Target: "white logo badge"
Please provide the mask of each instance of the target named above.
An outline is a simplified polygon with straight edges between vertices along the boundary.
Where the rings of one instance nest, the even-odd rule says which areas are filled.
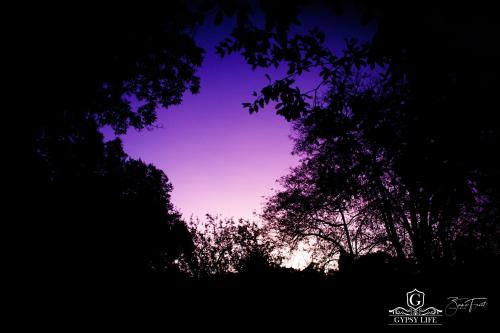
[[[433,307],[424,307],[425,301],[425,293],[415,289],[406,293],[406,297],[407,307],[397,307],[389,311],[389,316],[393,319],[388,325],[441,325],[438,320],[442,315],[443,311]]]

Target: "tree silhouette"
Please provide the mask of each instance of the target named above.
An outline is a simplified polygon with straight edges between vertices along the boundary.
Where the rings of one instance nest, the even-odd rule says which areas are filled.
[[[64,112],[79,112],[93,118],[100,125],[111,125],[118,133],[124,133],[129,126],[140,128],[154,124],[156,117],[156,106],[166,107],[181,103],[184,91],[188,89],[196,93],[199,89],[199,79],[195,74],[195,69],[201,65],[203,50],[195,45],[192,35],[203,19],[183,1],[172,1],[165,5],[135,6],[108,6],[75,8],[69,5],[62,15],[45,10],[46,16],[29,18],[37,29],[33,29],[28,37],[32,48],[41,47],[46,51],[42,54],[37,53],[33,64],[41,82],[34,82],[39,90],[38,110],[43,110],[35,120],[49,124]],[[132,105],[128,96],[137,99],[138,103]],[[51,98],[51,92],[57,92],[57,99]]]
[[[272,82],[254,94],[254,101],[242,104],[252,113],[273,101],[278,114],[295,123],[298,131],[295,152],[303,155],[302,165],[285,181],[286,192],[277,194],[268,204],[270,220],[276,221],[273,212],[284,212],[279,219],[282,229],[288,229],[288,233],[303,232],[299,227],[318,228],[316,217],[324,215],[324,208],[308,201],[319,193],[325,198],[326,208],[333,212],[354,209],[349,215],[361,214],[373,224],[384,226],[386,240],[399,258],[412,257],[423,267],[439,260],[449,262],[456,259],[455,242],[464,237],[485,239],[498,223],[498,216],[494,207],[498,205],[498,166],[491,156],[498,146],[498,128],[488,109],[494,103],[492,89],[498,85],[490,69],[498,52],[489,41],[495,24],[487,7],[476,6],[471,12],[466,5],[455,6],[451,12],[441,4],[422,4],[413,2],[391,6],[384,1],[369,3],[360,2],[363,22],[372,19],[378,24],[373,41],[362,44],[348,39],[342,55],[335,54],[324,45],[324,34],[313,28],[308,34],[289,36],[290,26],[296,22],[299,3],[290,4],[291,9],[281,12],[265,6],[266,28],[260,28],[251,22],[240,23],[218,49],[220,56],[239,51],[251,66],[266,68],[284,63],[288,68],[287,76]],[[294,82],[299,75],[314,68],[320,73],[317,86],[308,91],[301,90]],[[347,233],[340,228],[336,238],[329,241],[341,252],[345,250],[338,237],[341,233],[348,248]],[[294,195],[307,199],[303,205],[286,205]],[[484,247],[494,249],[499,242],[493,241]],[[313,222],[303,217],[305,213],[312,213]],[[482,42],[472,42],[468,36],[476,36]],[[307,179],[297,187],[294,179]],[[328,222],[335,224],[335,215],[328,217]],[[319,238],[326,236],[322,230]]]
[[[63,148],[60,156],[61,170],[52,171],[49,185],[38,190],[44,195],[38,199],[37,204],[45,210],[36,212],[46,221],[36,228],[42,228],[40,235],[46,235],[44,249],[50,250],[38,252],[45,268],[51,268],[85,275],[99,272],[118,273],[139,273],[151,270],[164,270],[175,266],[174,262],[182,256],[189,256],[193,246],[189,232],[170,202],[170,194],[172,187],[164,173],[153,166],[128,158],[122,149],[120,140],[116,140],[103,144],[100,134],[94,148],[89,150],[85,149],[86,155],[78,155],[76,149]],[[78,149],[78,142],[73,145]]]
[[[170,202],[171,185],[163,172],[150,165],[127,157],[118,141],[105,142],[99,128],[108,125],[118,134],[124,134],[130,126],[139,129],[155,125],[157,108],[180,104],[184,91],[199,92],[199,79],[194,72],[202,63],[203,50],[194,43],[193,34],[203,18],[186,2],[174,1],[164,5],[83,7],[45,8],[35,15],[33,9],[25,12],[26,29],[22,32],[28,58],[23,66],[31,79],[27,92],[30,96],[24,116],[29,118],[25,132],[29,150],[27,163],[31,171],[26,175],[32,210],[23,213],[31,235],[28,248],[37,248],[35,255],[27,254],[25,260],[33,262],[32,270],[69,274],[73,277],[107,275],[104,273],[136,273],[150,271],[177,270],[176,259],[190,256],[192,245],[189,232]]]
[[[312,256],[314,261],[324,267],[331,266],[333,260],[340,256],[343,260],[357,257],[375,250],[390,250],[390,246],[383,226],[378,219],[373,219],[374,214],[371,207],[365,204],[363,198],[345,194],[347,180],[338,174],[329,176],[336,177],[335,184],[332,178],[328,179],[329,183],[323,186],[319,181],[324,181],[320,175],[325,169],[317,169],[321,161],[308,160],[292,170],[291,174],[281,179],[282,190],[277,192],[267,200],[262,217],[268,223],[267,227],[271,229],[276,234],[277,242],[282,246],[297,249],[305,245]],[[324,189],[333,186],[344,190],[335,192]]]
[[[275,251],[275,246],[266,235],[266,231],[256,223],[241,219],[235,221],[233,218],[227,219],[207,214],[204,222],[192,219],[190,223],[190,229],[195,247],[191,269],[191,273],[199,277],[205,277],[213,275],[225,275],[233,273],[264,273],[280,264],[280,257]]]

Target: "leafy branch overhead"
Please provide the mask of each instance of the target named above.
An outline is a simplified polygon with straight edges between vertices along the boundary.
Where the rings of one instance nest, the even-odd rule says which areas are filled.
[[[270,31],[266,29],[259,29],[250,24],[236,27],[228,38],[217,45],[217,52],[221,57],[234,52],[240,52],[247,62],[254,69],[258,68],[278,67],[285,62],[287,69],[287,76],[277,80],[262,88],[259,93],[253,92],[254,102],[246,102],[242,104],[250,113],[257,112],[272,101],[276,103],[275,107],[277,114],[284,116],[288,120],[294,120],[311,108],[317,107],[320,100],[318,94],[321,87],[336,85],[339,90],[344,90],[344,78],[353,74],[353,72],[368,67],[371,71],[384,66],[384,60],[373,58],[369,43],[360,44],[354,39],[346,39],[346,47],[342,55],[335,55],[325,44],[325,36],[319,29],[315,28],[305,35],[296,35],[289,39],[282,40],[281,34],[274,29]],[[320,80],[315,88],[305,91],[295,85],[297,77],[312,70],[319,70]],[[271,81],[267,74],[267,79]]]

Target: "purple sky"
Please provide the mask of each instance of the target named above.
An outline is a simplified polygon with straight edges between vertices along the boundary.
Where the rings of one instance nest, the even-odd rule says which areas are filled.
[[[165,171],[174,186],[172,201],[186,219],[192,216],[203,217],[206,213],[217,214],[227,217],[254,219],[253,211],[259,213],[265,196],[272,194],[272,189],[277,187],[276,180],[286,174],[290,167],[297,164],[299,158],[291,155],[292,142],[289,138],[291,127],[284,118],[277,116],[270,106],[251,115],[242,107],[241,102],[251,101],[251,93],[269,83],[263,74],[269,73],[273,79],[279,77],[279,71],[267,70],[252,71],[239,54],[220,59],[214,52],[214,45],[226,36],[231,29],[228,21],[217,28],[210,24],[198,31],[196,38],[198,44],[206,50],[204,63],[197,73],[201,78],[201,92],[197,95],[185,94],[183,104],[158,112],[158,127],[153,130],[140,132],[132,130],[122,138],[125,150],[131,157],[141,159]],[[303,18],[303,30],[317,26],[325,32],[328,44],[338,50],[343,44],[343,38],[356,36],[362,40],[371,35],[373,27],[361,27],[345,17],[337,18],[333,23],[318,19],[311,13]],[[313,87],[317,77],[311,75],[302,79],[299,85],[304,88]],[[104,131],[107,138],[111,137],[109,131]]]

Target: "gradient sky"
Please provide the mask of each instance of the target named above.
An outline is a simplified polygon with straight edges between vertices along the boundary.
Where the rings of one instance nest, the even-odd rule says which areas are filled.
[[[276,115],[271,107],[267,107],[255,114],[249,115],[247,110],[242,108],[242,102],[251,101],[251,93],[267,84],[264,74],[269,73],[273,79],[279,77],[283,70],[252,70],[238,54],[221,59],[215,53],[214,48],[217,42],[223,39],[231,31],[231,22],[227,21],[215,28],[208,19],[208,23],[197,32],[196,42],[206,50],[204,63],[197,73],[201,79],[201,91],[196,96],[186,92],[182,105],[158,111],[158,129],[140,131],[130,130],[127,135],[121,136],[125,150],[132,158],[141,159],[165,171],[173,185],[172,201],[187,220],[191,216],[202,218],[206,213],[217,214],[226,217],[255,219],[253,212],[260,212],[264,197],[272,194],[272,189],[277,187],[276,180],[287,173],[290,167],[298,164],[298,157],[292,156],[291,125],[283,118]],[[373,26],[362,27],[349,17],[318,19],[317,11],[303,15],[301,30],[305,31],[317,26],[325,32],[328,45],[340,51],[344,37],[368,38],[373,33]],[[304,88],[314,87],[317,78],[314,74],[301,79],[299,85]],[[104,129],[105,137],[112,138],[111,132]]]

